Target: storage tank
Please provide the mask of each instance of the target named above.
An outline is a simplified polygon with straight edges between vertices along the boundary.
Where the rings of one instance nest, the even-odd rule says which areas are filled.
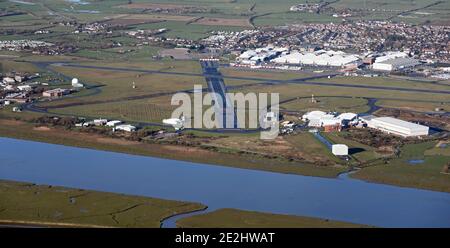
[[[336,156],[347,156],[348,154],[348,146],[343,144],[336,144],[332,145],[332,153]]]

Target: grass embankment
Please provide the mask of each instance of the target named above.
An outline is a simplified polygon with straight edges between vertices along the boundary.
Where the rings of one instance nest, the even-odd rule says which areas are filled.
[[[435,142],[426,142],[428,143],[412,144],[404,146],[401,153],[400,158],[391,160],[389,164],[381,164],[376,166],[365,168],[351,175],[351,177],[379,183],[392,184],[407,187],[411,187],[439,191],[450,192],[450,175],[442,173],[444,165],[450,162],[450,156],[442,155],[428,155],[427,151],[433,151],[433,154],[438,149],[446,150],[443,148],[435,148]],[[417,164],[412,164],[407,162],[411,160],[423,160],[423,163]],[[444,152],[438,154],[445,154]]]
[[[192,203],[118,194],[86,190],[75,189],[45,185],[38,185],[29,183],[15,182],[0,180],[0,224],[63,227],[160,227],[162,220],[173,215],[204,209],[206,206],[196,203]]]
[[[240,210],[234,209],[221,209],[208,213],[184,218],[177,221],[177,227],[188,228],[209,228],[213,227],[222,228],[301,228],[347,228],[368,227],[363,225],[323,219],[288,215],[274,214]]]
[[[374,160],[383,156],[376,152],[376,148],[365,145],[355,141],[344,138],[343,136],[346,132],[333,132],[325,133],[325,132],[321,134],[334,144],[346,144],[349,148],[349,153],[353,158],[357,160],[357,162],[362,162],[362,163]],[[355,162],[354,160],[350,162]]]
[[[158,157],[179,160],[241,168],[302,175],[313,176],[328,177],[332,178],[336,176],[346,168],[339,168],[295,163],[280,159],[268,159],[264,157],[223,152],[217,152],[194,147],[145,143],[141,142],[135,142],[88,133],[66,130],[62,128],[53,127],[48,129],[42,129],[36,128],[34,124],[18,121],[0,119],[0,136],[19,139],[30,140],[63,145],[118,152],[139,155]]]

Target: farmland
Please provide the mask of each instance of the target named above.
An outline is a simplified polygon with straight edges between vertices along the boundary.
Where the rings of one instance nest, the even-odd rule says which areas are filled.
[[[330,13],[309,13],[289,12],[290,6],[307,1],[298,1],[286,0],[273,2],[264,0],[256,2],[247,0],[229,2],[220,0],[204,1],[193,0],[179,4],[167,0],[151,1],[133,1],[133,4],[125,5],[123,1],[116,0],[106,1],[89,1],[89,4],[74,4],[67,1],[59,1],[40,0],[31,4],[9,1],[0,2],[0,8],[25,11],[22,15],[2,17],[2,25],[20,27],[31,23],[45,25],[45,20],[56,16],[83,22],[91,22],[95,20],[105,20],[141,28],[148,26],[154,28],[165,26],[172,30],[166,35],[188,38],[201,38],[213,30],[237,30],[250,27],[250,22],[257,26],[280,25],[296,23],[307,23],[340,22],[341,18],[333,18]],[[394,0],[381,3],[374,1],[361,1],[348,0],[344,1],[338,1],[328,6],[338,11],[348,6],[363,11],[350,19],[362,18],[372,20],[391,18],[394,20],[415,23],[431,23],[442,24],[448,22],[448,2],[444,1],[434,5],[435,1],[405,1]]]

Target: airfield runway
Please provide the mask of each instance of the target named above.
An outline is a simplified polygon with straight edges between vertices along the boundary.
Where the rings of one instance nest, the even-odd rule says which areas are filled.
[[[222,75],[218,70],[219,62],[215,60],[201,60],[200,63],[202,68],[203,74],[207,83],[210,92],[215,93],[221,98],[219,99],[213,96],[214,101],[217,102],[216,112],[216,116],[218,119],[218,123],[221,123],[221,127],[226,128],[238,128],[238,124],[236,114],[233,106],[229,98],[226,93],[227,91]]]
[[[100,66],[87,65],[83,65],[71,63],[61,63],[60,66],[91,69],[103,70],[118,71],[135,72],[146,73],[163,74],[172,75],[195,76],[206,76],[211,79],[215,78],[219,79],[232,79],[250,81],[254,81],[261,82],[261,84],[281,84],[288,83],[295,84],[314,85],[328,87],[359,88],[379,90],[401,91],[406,92],[436,93],[439,94],[450,94],[450,90],[440,90],[420,89],[416,89],[400,87],[375,86],[373,85],[352,85],[340,83],[328,82],[312,82],[308,80],[323,78],[327,78],[328,76],[332,76],[339,75],[335,73],[331,74],[322,74],[315,76],[310,77],[286,80],[267,80],[266,78],[248,77],[225,76],[220,74],[219,75],[212,73],[211,75],[208,71],[201,74],[197,73],[175,72],[152,70],[129,68],[106,67]]]

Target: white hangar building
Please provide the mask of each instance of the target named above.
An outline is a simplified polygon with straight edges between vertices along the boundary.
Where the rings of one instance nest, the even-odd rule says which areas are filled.
[[[392,58],[394,59],[390,59],[379,62],[375,62],[373,65],[373,69],[375,70],[386,71],[393,71],[414,67],[418,65],[420,65],[420,63],[418,60],[410,58]]]
[[[429,127],[427,126],[417,124],[390,117],[376,117],[374,118],[368,118],[366,122],[367,122],[368,127],[376,129],[391,134],[393,134],[405,137],[426,136],[429,132]]]
[[[330,66],[342,66],[359,61],[361,59],[357,56],[352,54],[346,54],[340,51],[333,51],[331,50],[327,51],[323,50],[319,50],[311,53],[301,53],[297,51],[294,51],[289,54],[283,55],[271,60],[273,62],[279,64],[300,64],[307,65]]]

